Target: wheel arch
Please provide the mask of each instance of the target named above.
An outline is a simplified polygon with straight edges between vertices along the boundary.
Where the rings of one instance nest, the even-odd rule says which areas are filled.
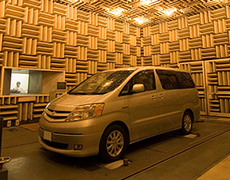
[[[127,133],[128,141],[128,145],[130,141],[130,135],[129,130],[127,126],[124,122],[118,120],[116,121],[111,122],[108,126],[107,124],[107,126],[104,130],[101,137],[101,139],[104,134],[106,130],[107,129],[111,126],[116,125],[120,125]],[[100,143],[101,145],[101,141],[100,139]]]
[[[183,115],[183,117],[185,113],[188,112],[191,114],[192,118],[192,122],[194,122],[194,115],[193,111],[189,108],[185,110]]]

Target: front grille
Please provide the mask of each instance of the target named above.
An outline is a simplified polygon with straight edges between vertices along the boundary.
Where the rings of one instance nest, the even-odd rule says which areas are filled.
[[[42,137],[42,141],[47,145],[54,148],[63,149],[67,149],[68,148],[68,144],[62,143],[53,142],[46,140],[45,141]]]
[[[58,111],[52,110],[48,108],[47,108],[45,112],[47,116],[53,119],[66,119],[71,112],[72,111]]]

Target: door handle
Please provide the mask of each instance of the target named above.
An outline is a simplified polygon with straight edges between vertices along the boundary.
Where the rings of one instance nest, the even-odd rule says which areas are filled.
[[[126,106],[122,107],[122,109],[128,109],[129,107],[130,106]]]
[[[156,100],[156,95],[152,95],[151,99],[154,100]]]
[[[159,94],[158,96],[161,100],[162,98],[163,100],[164,96],[163,94]]]

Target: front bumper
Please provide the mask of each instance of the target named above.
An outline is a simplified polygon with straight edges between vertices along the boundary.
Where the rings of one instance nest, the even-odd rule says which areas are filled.
[[[39,127],[38,131],[39,137],[38,141],[40,145],[46,149],[51,151],[69,156],[78,157],[84,157],[98,154],[101,135],[101,133],[87,135],[77,134],[68,134],[52,132],[48,131],[51,133],[51,139],[49,140],[44,139],[44,131],[46,131],[46,130],[40,127]],[[82,149],[80,150],[76,150],[74,149],[74,145],[82,145]]]

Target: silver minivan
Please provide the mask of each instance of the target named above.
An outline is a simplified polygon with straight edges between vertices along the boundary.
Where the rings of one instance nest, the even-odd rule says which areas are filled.
[[[70,156],[81,157],[99,154],[107,161],[113,161],[119,159],[123,156],[128,145],[135,142],[163,133],[179,129],[181,133],[186,134],[190,133],[194,122],[198,120],[200,116],[200,110],[198,92],[192,79],[189,73],[178,69],[155,67],[140,67],[124,68],[105,71],[96,74],[87,79],[66,93],[50,102],[45,109],[39,122],[39,142],[41,146],[51,151]]]

